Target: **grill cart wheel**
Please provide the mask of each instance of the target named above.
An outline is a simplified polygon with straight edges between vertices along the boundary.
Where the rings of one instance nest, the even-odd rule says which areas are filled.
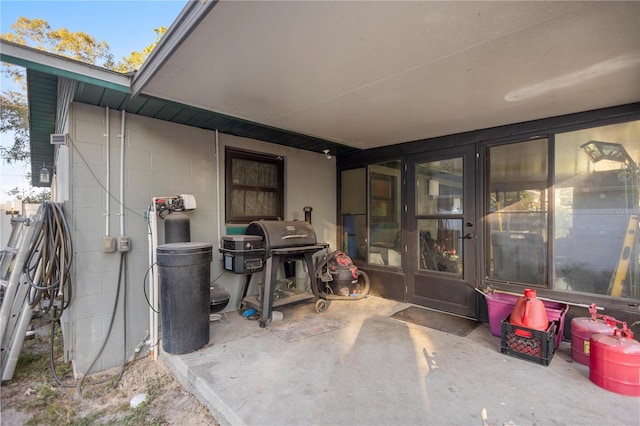
[[[318,313],[322,313],[326,311],[329,307],[331,301],[323,299],[318,299],[315,303],[315,311]]]

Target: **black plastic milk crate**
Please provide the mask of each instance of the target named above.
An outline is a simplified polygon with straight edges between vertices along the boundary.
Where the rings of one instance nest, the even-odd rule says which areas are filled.
[[[501,353],[537,363],[543,365],[548,366],[553,356],[554,352],[555,322],[550,322],[546,331],[541,331],[515,325],[509,323],[510,316],[501,322]]]

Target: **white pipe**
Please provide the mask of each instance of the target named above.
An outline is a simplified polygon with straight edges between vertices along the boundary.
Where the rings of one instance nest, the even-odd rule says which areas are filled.
[[[125,139],[125,112],[126,111],[122,110],[121,126],[120,143],[120,214],[120,235],[125,235],[124,230],[124,200],[124,161]]]
[[[155,350],[154,351],[152,359],[155,360],[158,358],[159,350],[160,338],[158,334],[159,326],[159,314],[160,310],[159,303],[159,273],[157,265],[157,250],[154,251],[153,256],[153,297],[152,301],[153,313],[153,327],[155,339],[151,342]],[[154,239],[154,244],[157,249],[158,243],[158,235],[157,231],[158,229],[157,225],[158,219],[155,200],[154,201],[153,207]]]
[[[158,313],[156,298],[157,268],[155,264],[157,258],[156,254],[157,242],[157,227],[156,198],[152,198],[152,205],[148,210],[147,216],[148,228],[149,260],[149,267],[152,271],[149,280],[149,296],[151,303],[149,311],[149,326],[150,330],[149,335],[149,339],[150,357],[154,362],[157,358],[157,352],[156,348],[158,329],[157,323]]]
[[[215,131],[215,147],[216,169],[216,187],[217,209],[217,240],[219,257],[221,254],[220,250],[222,247],[220,246],[222,237],[221,236],[221,206],[220,195],[221,191],[220,182],[220,168],[219,147],[218,128]]]
[[[159,352],[159,340],[158,332],[159,328],[158,324],[159,300],[159,274],[157,266],[157,247],[158,243],[157,232],[157,215],[155,199],[153,200],[153,216],[152,220],[153,224],[153,239],[154,249],[152,257],[153,264],[152,269],[153,282],[152,295],[152,318],[153,340],[151,341],[150,348],[153,348],[152,356],[152,360],[157,360]]]
[[[515,296],[522,296],[522,294],[503,290],[495,289],[489,289],[489,291],[484,291],[477,289],[475,290],[478,291],[482,294],[489,299],[492,299],[491,293],[498,293],[510,295]],[[535,296],[539,299],[542,300],[556,303],[565,304],[578,307],[589,308],[590,305],[565,301],[558,300],[544,297],[540,296]],[[596,310],[604,310],[603,307],[598,306]]]
[[[110,113],[108,105],[106,108],[105,130],[106,150],[106,180],[105,189],[106,187],[105,196],[105,236],[110,236],[110,193],[109,195],[110,187],[110,133],[109,135],[110,126],[109,117]]]
[[[163,200],[174,199],[176,196],[165,196],[163,197],[152,197],[152,205],[149,210],[148,217],[149,226],[148,224],[150,254],[149,266],[151,273],[149,281],[150,319],[150,338],[150,357],[152,361],[157,360],[159,352],[159,308],[159,273],[157,265],[158,229],[157,227],[158,219],[158,214],[156,206],[157,200]]]

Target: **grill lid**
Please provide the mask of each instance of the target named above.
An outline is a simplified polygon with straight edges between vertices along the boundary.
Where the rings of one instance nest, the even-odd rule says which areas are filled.
[[[245,235],[253,235],[262,237],[264,241],[264,247],[267,252],[276,248],[283,248],[305,246],[309,246],[317,244],[316,235],[314,229],[309,223],[302,221],[261,221],[253,221],[246,227]]]

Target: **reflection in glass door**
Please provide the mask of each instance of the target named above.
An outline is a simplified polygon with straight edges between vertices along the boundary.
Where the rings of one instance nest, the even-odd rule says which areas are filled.
[[[475,316],[476,310],[474,286],[475,253],[474,202],[475,148],[457,148],[454,153],[440,157],[423,155],[410,162],[409,169],[412,174],[409,181],[414,183],[411,189],[410,221],[413,225],[410,240],[410,248],[413,252],[413,258],[408,299],[414,303],[463,315]]]
[[[445,272],[459,276],[463,275],[462,225],[463,203],[463,158],[457,158],[416,164],[416,176],[417,216],[419,243],[419,269]]]

